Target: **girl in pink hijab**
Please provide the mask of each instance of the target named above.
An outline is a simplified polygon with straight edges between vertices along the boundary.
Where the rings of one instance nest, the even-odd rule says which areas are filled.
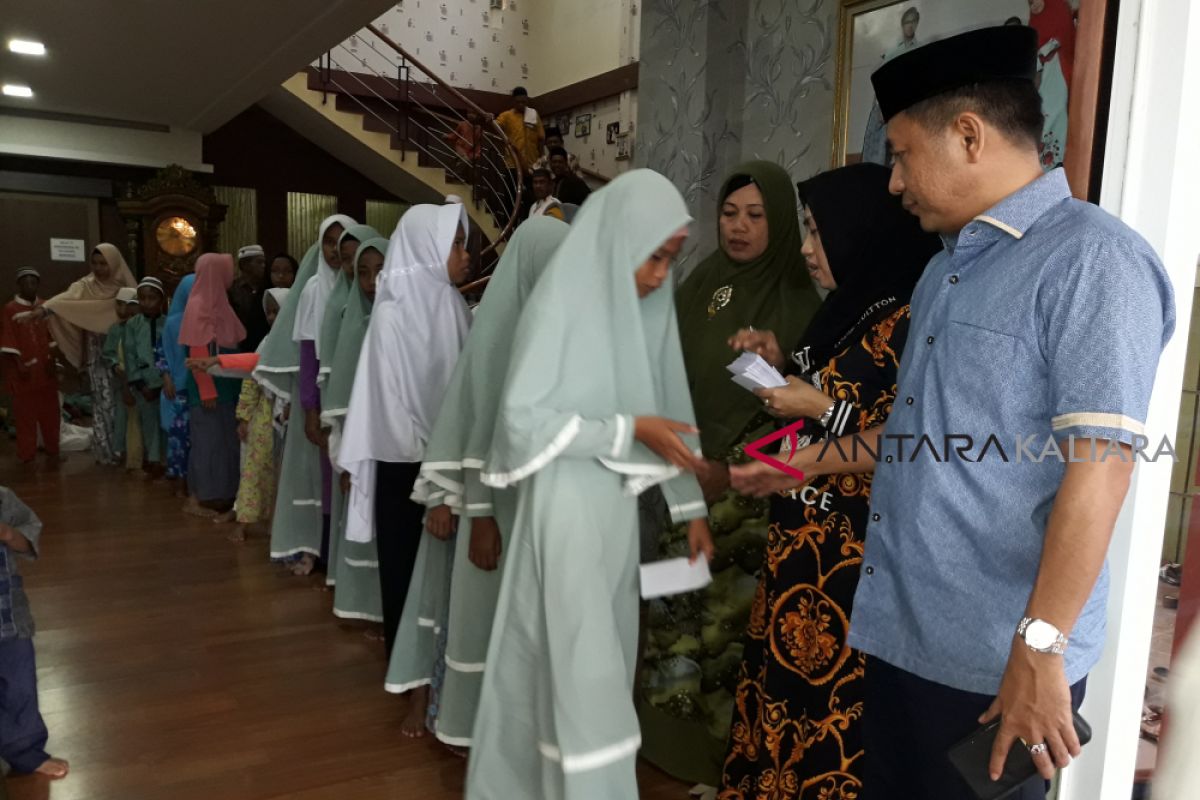
[[[188,480],[191,497],[184,511],[199,516],[210,516],[230,510],[236,497],[240,473],[240,451],[237,432],[236,407],[240,391],[240,380],[213,376],[201,369],[191,369],[188,374],[187,396],[190,403],[190,448]],[[202,358],[235,351],[247,334],[229,302],[227,292],[234,279],[234,261],[228,254],[204,254],[197,260],[194,284],[185,308],[178,341],[187,348],[189,358]]]

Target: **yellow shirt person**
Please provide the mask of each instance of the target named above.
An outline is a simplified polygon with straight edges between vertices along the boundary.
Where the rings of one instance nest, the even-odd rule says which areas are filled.
[[[513,90],[514,108],[500,114],[495,120],[513,146],[521,162],[521,168],[528,172],[541,156],[545,135],[542,123],[536,112],[529,109],[527,91],[519,87]],[[505,158],[507,167],[514,170],[517,166],[511,155],[506,151]]]

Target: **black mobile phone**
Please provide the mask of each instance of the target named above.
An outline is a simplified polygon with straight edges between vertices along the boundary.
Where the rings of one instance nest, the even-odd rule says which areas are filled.
[[[1018,739],[1010,749],[1000,781],[992,781],[989,774],[989,766],[993,745],[1000,726],[1000,719],[979,728],[948,751],[949,759],[979,800],[1000,800],[1006,797],[1037,776],[1038,771],[1027,749]],[[1089,724],[1075,711],[1074,716],[1074,726],[1081,745],[1086,745],[1092,739],[1092,731]]]

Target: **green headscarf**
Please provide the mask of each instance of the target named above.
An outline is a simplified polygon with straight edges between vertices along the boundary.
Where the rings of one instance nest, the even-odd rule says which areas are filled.
[[[691,220],[682,196],[663,175],[641,168],[625,174],[589,197],[529,298],[513,339],[511,360],[496,419],[495,432],[482,477],[485,484],[502,489],[538,471],[559,456],[579,432],[582,418],[596,420],[645,415],[662,416],[689,424],[694,420],[680,348],[672,292],[659,290],[639,300],[633,272]],[[608,468],[627,475],[627,492],[633,494],[664,480],[664,491],[679,514],[692,513],[701,493],[693,475],[684,475],[636,440],[623,462],[601,459]],[[682,437],[694,448],[694,436]]]
[[[357,281],[356,273],[348,277],[339,269],[338,278],[326,303],[317,352],[326,354],[327,358],[320,364],[318,379],[319,385],[326,386],[333,364],[333,355],[337,352],[339,335],[343,324],[343,317]],[[369,225],[357,224],[346,227],[338,240],[339,257],[341,245],[346,238],[352,238],[361,243],[372,239],[381,238],[379,232]],[[357,267],[358,252],[356,249],[355,262]],[[323,397],[322,406],[326,402]]]
[[[355,377],[359,356],[369,323],[372,303],[362,291],[356,279],[345,305],[345,312],[342,317],[333,357],[329,361],[331,372],[322,395],[322,423],[329,425],[346,414]],[[357,269],[359,261],[368,250],[375,250],[386,257],[390,240],[377,236],[361,241],[354,260]]]
[[[259,361],[253,373],[254,379],[276,395],[289,400],[299,363],[299,345],[293,339],[292,332],[303,288],[309,279],[315,274],[321,257],[320,240],[312,245],[302,259],[292,289],[285,300],[270,331],[262,344],[259,354]]]
[[[821,302],[804,266],[795,187],[786,171],[775,163],[755,160],[735,168],[720,192],[722,205],[735,178],[750,177],[764,197],[769,239],[765,252],[755,260],[740,265],[719,248],[699,265],[676,292],[680,332],[688,378],[706,458],[721,459],[741,440],[754,418],[763,410],[760,399],[732,382],[725,367],[736,356],[726,341],[740,329],[749,327],[774,332],[784,352],[795,346]]]
[[[462,493],[463,485],[462,469],[480,469],[491,445],[500,398],[498,387],[503,386],[513,347],[512,332],[516,328],[523,305],[570,229],[567,224],[549,217],[532,217],[519,227],[508,243],[476,313],[466,345],[456,365],[427,445],[421,478],[456,496]],[[415,494],[437,496],[436,491],[419,481]]]

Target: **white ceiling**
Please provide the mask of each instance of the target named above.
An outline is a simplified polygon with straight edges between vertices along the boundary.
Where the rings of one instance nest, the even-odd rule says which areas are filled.
[[[28,100],[0,96],[0,107],[83,115],[166,125],[208,133],[260,99],[327,50],[379,16],[394,0],[82,0],[0,0],[0,82],[28,84],[36,94]],[[43,41],[48,51],[45,57],[19,56],[8,51],[6,42],[13,37]]]

